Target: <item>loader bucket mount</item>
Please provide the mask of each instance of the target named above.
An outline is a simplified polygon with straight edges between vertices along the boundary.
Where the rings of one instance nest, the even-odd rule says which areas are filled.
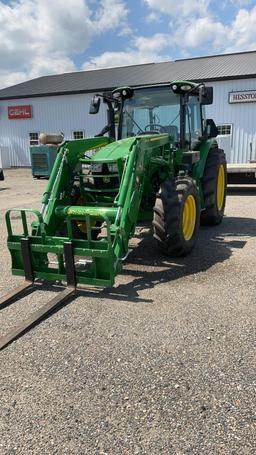
[[[66,282],[66,288],[46,304],[23,321],[6,335],[0,338],[0,350],[16,339],[58,309],[66,302],[76,295],[78,283],[103,287],[112,285],[114,281],[113,262],[113,253],[110,232],[110,221],[103,213],[102,217],[106,225],[107,239],[99,242],[91,240],[90,215],[85,215],[88,241],[59,237],[51,237],[46,235],[42,216],[37,210],[23,209],[11,209],[6,214],[6,222],[8,234],[8,245],[12,259],[12,274],[25,276],[24,283],[0,299],[0,310],[21,298],[26,294],[36,291],[41,280],[60,281]],[[20,235],[14,235],[12,230],[11,217],[12,212],[20,212],[24,232]],[[34,213],[38,220],[38,235],[29,235],[26,213]],[[47,258],[47,253],[56,254],[57,262],[57,269],[52,267]],[[75,256],[85,258],[84,269],[82,271],[80,261],[76,270]],[[72,235],[71,217],[68,221],[68,232]],[[89,267],[87,265],[89,260]]]
[[[69,216],[66,220],[67,224],[67,237],[53,236],[46,235],[42,215],[37,210],[25,209],[15,209],[9,210],[6,214],[6,220],[8,235],[8,240],[7,244],[12,257],[12,272],[14,275],[25,276],[25,279],[31,281],[35,279],[41,279],[49,281],[63,281],[68,283],[68,271],[70,264],[74,269],[74,279],[71,284],[75,286],[78,284],[100,286],[112,286],[114,281],[113,262],[113,252],[110,229],[111,222],[105,214],[91,208],[81,215],[82,207],[68,207],[66,210]],[[91,227],[93,215],[101,218],[104,223],[107,234],[106,238],[96,241],[92,240],[91,235]],[[83,240],[72,238],[72,219],[86,221],[87,239]],[[14,235],[11,223],[11,212],[20,212],[23,228],[23,233],[19,235]],[[38,220],[36,234],[29,235],[26,215],[28,212],[34,214]],[[56,255],[56,262],[53,264],[48,258],[48,254]],[[58,210],[64,212],[65,208],[61,208]],[[76,208],[76,213],[72,214]]]

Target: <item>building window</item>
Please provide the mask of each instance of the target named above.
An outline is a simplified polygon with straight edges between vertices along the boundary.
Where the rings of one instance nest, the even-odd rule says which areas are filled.
[[[77,140],[78,139],[83,139],[84,137],[84,131],[82,130],[78,131],[73,131],[73,139]]]
[[[34,133],[29,133],[29,145],[32,146],[39,145],[39,133],[37,132],[32,132]]]
[[[217,127],[218,131],[218,135],[231,135],[231,129],[232,129],[230,124],[224,124],[222,125],[218,125]]]

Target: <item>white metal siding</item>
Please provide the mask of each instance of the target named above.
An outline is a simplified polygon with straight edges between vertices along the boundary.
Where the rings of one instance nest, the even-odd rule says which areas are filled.
[[[106,105],[102,104],[98,115],[89,115],[89,107],[92,94],[82,94],[78,95],[68,95],[5,101],[0,101],[0,150],[4,167],[13,166],[30,166],[29,143],[29,132],[65,132],[65,138],[72,138],[72,131],[84,130],[86,137],[94,136],[107,123],[106,112]],[[226,138],[219,138],[220,146],[226,147],[228,163],[246,163],[252,160],[256,160],[256,130],[255,126],[256,110],[256,103],[246,103],[228,104],[228,97],[229,91],[256,90],[256,79],[241,79],[241,80],[210,82],[206,85],[214,86],[214,104],[206,107],[207,118],[213,118],[216,124],[232,124],[232,130],[231,143],[225,146]],[[33,113],[33,119],[8,120],[8,106],[27,104],[32,105]]]
[[[81,94],[79,95],[57,96],[16,100],[10,100],[0,101],[0,149],[4,167],[13,166],[30,166],[29,137],[29,132],[58,132],[63,131],[66,139],[72,139],[72,131],[85,130],[85,137],[91,137],[98,133],[107,123],[106,110],[106,105],[102,103],[98,115],[89,115],[89,108],[92,94]],[[32,105],[32,118],[11,120],[8,119],[8,106],[17,105],[28,105]]]
[[[216,124],[232,124],[232,130],[230,151],[227,150],[227,159],[228,163],[247,163],[251,160],[256,160],[256,102],[231,104],[228,103],[228,95],[230,91],[256,90],[256,79],[244,79],[240,80],[220,81],[206,84],[214,86],[214,101],[212,105],[206,106],[207,118],[213,118]],[[224,136],[219,138],[219,145],[225,147],[225,141]]]

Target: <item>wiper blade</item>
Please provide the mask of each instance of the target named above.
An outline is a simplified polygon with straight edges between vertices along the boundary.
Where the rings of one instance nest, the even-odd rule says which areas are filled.
[[[179,116],[180,114],[180,110],[177,115],[175,117],[169,124],[168,126],[171,126]]]
[[[142,129],[137,123],[131,115],[127,110],[123,110],[123,113],[126,113],[135,125],[137,126],[140,131],[141,132],[143,133],[144,131]]]

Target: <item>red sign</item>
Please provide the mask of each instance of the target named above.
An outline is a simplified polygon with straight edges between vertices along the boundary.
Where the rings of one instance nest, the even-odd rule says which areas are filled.
[[[22,105],[18,106],[8,106],[8,118],[11,119],[21,119],[32,118],[32,106],[30,105]]]

